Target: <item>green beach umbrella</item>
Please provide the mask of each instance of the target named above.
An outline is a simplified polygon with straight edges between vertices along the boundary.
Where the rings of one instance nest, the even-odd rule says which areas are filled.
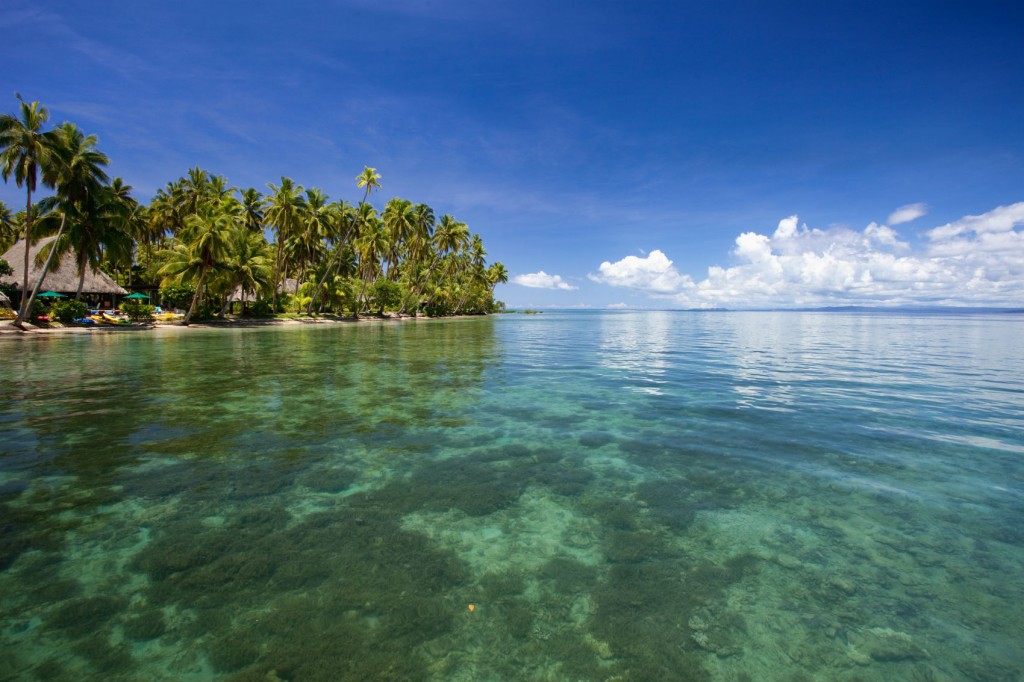
[[[146,295],[137,292],[129,295],[124,298],[128,299],[149,299],[150,297]]]
[[[62,294],[52,291],[47,291],[37,295],[38,298],[66,298],[66,296]]]

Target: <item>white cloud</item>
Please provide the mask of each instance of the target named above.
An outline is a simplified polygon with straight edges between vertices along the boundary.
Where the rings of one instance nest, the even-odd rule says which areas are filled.
[[[588,278],[596,282],[617,286],[628,287],[661,294],[673,293],[693,284],[689,276],[678,273],[669,259],[659,250],[653,250],[644,258],[629,255],[616,263],[604,262],[599,266],[599,274],[589,274]]]
[[[923,216],[927,213],[927,206],[923,203],[915,203],[902,206],[896,209],[888,218],[887,223],[893,226],[913,221]]]
[[[935,228],[927,233],[932,242],[941,242],[963,234],[973,232],[977,234],[990,233],[1010,232],[1017,226],[1024,222],[1024,201],[1008,206],[1001,206],[980,216],[966,216],[957,221]]]
[[[937,227],[927,233],[930,242],[916,252],[889,226],[872,223],[860,231],[842,227],[819,229],[799,225],[797,215],[784,218],[771,236],[753,231],[741,233],[735,240],[735,266],[710,266],[706,278],[697,282],[676,270],[667,256],[657,249],[644,259],[629,256],[615,263],[601,263],[599,275],[588,275],[593,281],[644,290],[653,297],[667,299],[686,307],[780,307],[838,305],[969,305],[1020,306],[1024,300],[1024,201]]]
[[[629,306],[623,302],[608,304],[605,308],[612,309],[624,309]]]
[[[564,290],[568,291],[578,289],[578,287],[571,285],[563,280],[560,275],[549,275],[542,270],[536,273],[519,275],[512,277],[512,282],[526,287],[533,288]]]

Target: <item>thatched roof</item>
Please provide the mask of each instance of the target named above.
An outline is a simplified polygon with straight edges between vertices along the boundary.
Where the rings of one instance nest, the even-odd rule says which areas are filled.
[[[79,278],[76,265],[76,254],[72,251],[62,256],[60,267],[51,266],[40,289],[73,294],[78,290]],[[129,293],[101,270],[87,267],[82,290],[86,294],[116,294],[123,295]],[[14,271],[14,275],[0,276],[0,283],[12,284],[20,291],[24,290],[22,281],[24,257],[24,240],[20,240],[0,257],[8,262]],[[43,247],[56,238],[48,237],[40,240],[30,248],[29,277],[29,287],[34,286],[42,270],[42,266],[36,266],[35,261],[36,256]]]

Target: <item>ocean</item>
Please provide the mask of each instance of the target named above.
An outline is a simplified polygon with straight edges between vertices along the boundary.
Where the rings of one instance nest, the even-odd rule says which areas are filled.
[[[451,320],[0,339],[0,680],[659,680],[1007,681],[1024,679],[1024,315],[995,313],[578,311]]]

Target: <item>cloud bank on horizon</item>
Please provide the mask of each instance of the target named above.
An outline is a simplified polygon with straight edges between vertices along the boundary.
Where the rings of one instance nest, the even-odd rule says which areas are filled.
[[[890,226],[907,223],[927,214],[923,203],[900,207],[888,217],[889,226],[872,223],[860,231],[842,227],[823,229],[800,226],[796,214],[781,220],[771,236],[748,231],[737,236],[732,254],[739,263],[730,267],[710,266],[705,279],[696,282],[690,275],[679,272],[665,253],[654,249],[644,257],[628,256],[616,262],[605,261],[588,279],[605,285],[636,290],[683,307],[804,307],[842,305],[888,306],[911,305],[986,306],[1024,306],[1024,201],[927,230],[925,244],[916,251]]]

